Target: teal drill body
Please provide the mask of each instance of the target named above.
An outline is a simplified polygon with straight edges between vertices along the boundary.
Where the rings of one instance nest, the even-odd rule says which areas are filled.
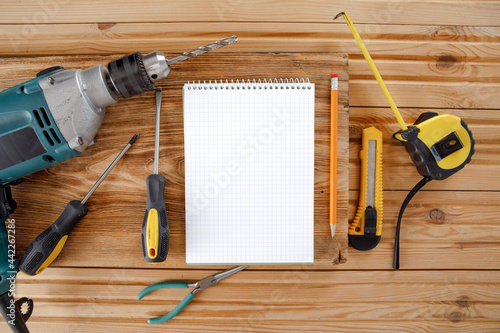
[[[80,152],[70,148],[68,144],[57,126],[38,82],[49,74],[47,74],[0,92],[0,157],[0,184],[10,182],[69,159],[78,155]]]

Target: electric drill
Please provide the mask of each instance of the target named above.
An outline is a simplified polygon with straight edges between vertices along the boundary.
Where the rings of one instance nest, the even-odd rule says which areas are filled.
[[[59,66],[48,68],[38,73],[36,77],[28,81],[0,92],[0,296],[0,310],[8,322],[8,314],[12,312],[8,307],[13,300],[9,295],[10,281],[15,278],[18,265],[13,256],[9,257],[7,228],[4,223],[14,211],[16,205],[11,194],[10,186],[19,183],[22,177],[75,157],[95,142],[94,138],[102,122],[106,107],[119,101],[119,97],[127,98],[155,89],[155,82],[166,78],[170,72],[170,65],[237,41],[237,37],[233,36],[168,59],[163,53],[155,51],[145,55],[136,52],[110,62],[107,67],[99,65],[86,69],[65,69]],[[10,325],[14,332],[28,332],[24,323],[28,318],[33,306],[31,299],[26,301],[30,310],[24,314],[19,312],[20,304],[17,304],[17,325]]]

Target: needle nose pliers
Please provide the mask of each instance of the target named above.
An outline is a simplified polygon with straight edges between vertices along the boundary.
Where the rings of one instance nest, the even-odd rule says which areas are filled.
[[[160,317],[151,318],[147,319],[149,324],[157,324],[166,322],[176,316],[194,297],[197,293],[210,287],[215,285],[222,280],[248,267],[246,266],[238,266],[217,274],[206,277],[199,281],[193,284],[189,284],[185,282],[173,281],[162,282],[151,285],[147,287],[138,294],[137,299],[140,300],[145,296],[154,290],[166,288],[194,288],[172,311],[165,315]]]

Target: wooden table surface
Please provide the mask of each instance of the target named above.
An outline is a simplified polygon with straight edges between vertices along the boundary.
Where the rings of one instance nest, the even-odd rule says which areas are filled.
[[[500,1],[423,1],[413,2],[393,0],[362,1],[249,1],[235,0],[213,1],[137,1],[28,0],[0,2],[0,57],[75,56],[104,56],[102,64],[119,55],[139,50],[144,53],[157,50],[172,54],[189,50],[234,34],[240,36],[237,44],[219,52],[287,52],[340,52],[349,54],[349,221],[354,217],[359,193],[359,152],[362,127],[376,126],[384,133],[384,224],[381,244],[371,252],[358,252],[350,247],[347,263],[327,267],[252,267],[199,294],[184,312],[167,324],[153,326],[145,324],[146,318],[167,313],[186,293],[183,289],[158,292],[141,301],[134,301],[136,293],[146,285],[168,279],[198,279],[220,270],[210,267],[175,267],[147,268],[115,265],[111,253],[106,266],[99,257],[94,265],[72,265],[69,259],[62,259],[35,278],[19,277],[16,289],[16,297],[28,296],[36,300],[34,313],[28,324],[33,332],[158,332],[224,331],[265,332],[275,331],[374,332],[498,332],[500,328],[500,126]],[[476,152],[470,164],[447,180],[428,184],[413,200],[406,211],[401,232],[401,271],[391,270],[393,240],[398,209],[406,194],[420,178],[403,146],[390,137],[399,127],[345,23],[341,20],[331,22],[332,16],[343,10],[347,10],[371,53],[406,122],[411,123],[424,111],[454,114],[466,120],[476,139]],[[60,192],[54,200],[63,207],[68,199]],[[69,195],[87,183],[81,182],[64,191]],[[98,174],[107,162],[101,161],[90,171]],[[24,218],[19,221],[19,229],[29,230]],[[23,195],[37,195],[24,188]],[[132,109],[134,102],[122,101]],[[1,323],[0,330],[7,331],[6,324]],[[18,240],[19,248],[28,241]],[[105,152],[97,150],[100,160]],[[19,256],[26,249],[18,248]]]

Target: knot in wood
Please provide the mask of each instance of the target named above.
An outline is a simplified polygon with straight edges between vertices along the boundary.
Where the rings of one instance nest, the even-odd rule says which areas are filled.
[[[439,209],[434,209],[430,211],[429,216],[432,221],[433,222],[439,224],[443,224],[445,219],[445,213]]]
[[[437,58],[437,62],[436,67],[441,70],[445,70],[449,69],[453,67],[458,63],[459,63],[459,59],[454,55],[450,54],[443,54],[445,55],[441,55]]]
[[[116,23],[98,23],[97,26],[99,30],[104,31],[102,30],[107,30],[116,25]]]
[[[466,317],[463,313],[459,312],[451,312],[448,316],[448,320],[450,320],[452,322],[458,322],[462,320]]]
[[[470,299],[466,296],[460,296],[459,298],[458,296],[456,303],[459,305],[457,306],[464,307],[468,307],[469,303],[468,300]]]
[[[362,127],[360,126],[350,125],[349,128],[349,138],[351,141],[355,141],[357,142],[361,141],[362,135]]]

